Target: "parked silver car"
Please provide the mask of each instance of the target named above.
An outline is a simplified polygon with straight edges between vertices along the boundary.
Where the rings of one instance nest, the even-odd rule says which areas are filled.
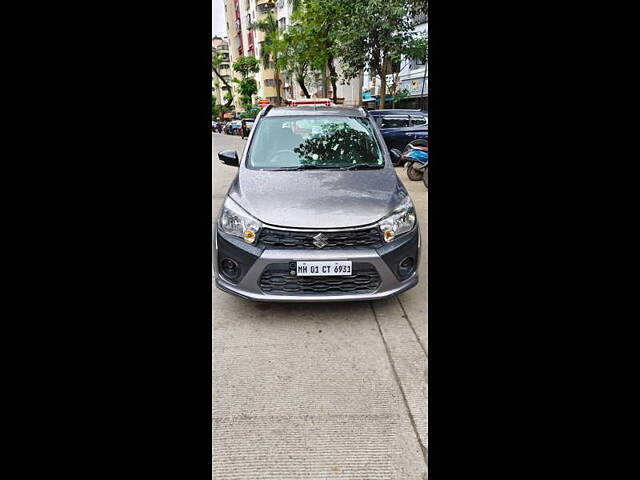
[[[248,299],[267,301],[341,301],[378,299],[398,294],[416,285],[420,243],[419,229],[413,203],[395,171],[378,127],[364,109],[338,107],[267,107],[258,116],[241,160],[235,151],[226,150],[217,154],[222,162],[239,167],[213,229],[213,265],[216,286],[222,290]]]

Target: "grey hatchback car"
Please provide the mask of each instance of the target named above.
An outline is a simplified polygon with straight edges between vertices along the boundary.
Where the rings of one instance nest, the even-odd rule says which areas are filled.
[[[388,151],[376,124],[364,109],[337,107],[269,107],[259,113],[241,159],[235,151],[226,150],[217,154],[222,162],[239,167],[213,228],[213,268],[216,287],[224,291],[251,300],[281,302],[346,301],[380,299],[398,294],[416,285],[418,281],[417,269],[419,260],[420,236],[414,205],[393,167]]]

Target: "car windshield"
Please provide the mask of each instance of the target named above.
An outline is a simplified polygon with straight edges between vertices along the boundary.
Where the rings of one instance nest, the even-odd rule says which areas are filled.
[[[258,123],[248,155],[247,167],[257,169],[351,168],[383,168],[384,158],[369,120],[365,118],[317,115],[319,116],[295,116],[264,118]]]

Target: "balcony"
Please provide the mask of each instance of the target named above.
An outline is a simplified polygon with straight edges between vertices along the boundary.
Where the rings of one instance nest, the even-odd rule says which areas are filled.
[[[250,30],[248,33],[248,49],[249,51],[253,51],[254,49],[254,43],[253,34]]]
[[[267,13],[275,8],[275,1],[273,0],[256,0],[256,9],[259,13],[263,14]]]

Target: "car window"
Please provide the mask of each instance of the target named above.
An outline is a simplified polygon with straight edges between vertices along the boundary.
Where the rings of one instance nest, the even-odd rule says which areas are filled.
[[[412,114],[411,119],[411,125],[414,126],[420,125],[424,125],[428,124],[428,121],[426,117],[422,116],[413,116]]]
[[[362,164],[383,167],[384,158],[371,124],[367,118],[338,116],[319,115],[317,116],[283,117],[262,118],[258,123],[247,156],[247,167],[269,169],[307,167],[312,168],[339,168]]]
[[[398,115],[394,116],[382,116],[380,127],[383,128],[400,128],[409,126],[409,120],[408,116],[401,116]]]

